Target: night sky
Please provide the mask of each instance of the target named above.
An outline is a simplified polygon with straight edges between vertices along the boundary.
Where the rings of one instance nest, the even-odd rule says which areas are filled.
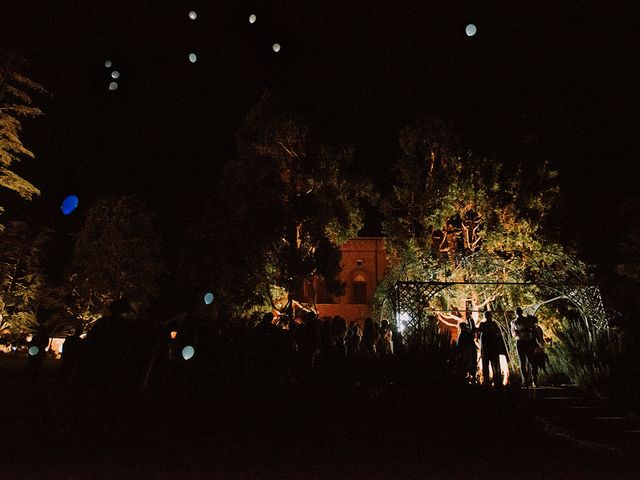
[[[470,149],[514,162],[531,154],[549,160],[560,172],[564,197],[562,209],[571,241],[581,241],[587,257],[598,260],[609,240],[626,222],[619,201],[637,198],[638,133],[636,116],[638,104],[638,28],[634,21],[632,2],[601,2],[598,8],[590,2],[410,1],[328,2],[318,1],[142,1],[4,0],[0,9],[0,48],[15,48],[32,64],[24,73],[43,84],[54,96],[37,100],[47,117],[25,124],[24,141],[39,157],[20,166],[18,170],[43,190],[42,198],[7,212],[8,217],[22,213],[55,220],[62,197],[76,192],[83,207],[100,194],[136,193],[158,211],[167,237],[175,236],[183,223],[205,201],[226,161],[235,154],[234,134],[267,87],[295,104],[311,126],[330,142],[355,145],[358,166],[385,187],[391,165],[399,156],[398,131],[421,114],[435,113],[449,120]],[[108,91],[113,68],[120,72],[117,91]],[[465,25],[477,24],[478,34],[468,38]],[[192,51],[199,57],[193,65],[187,58]],[[187,17],[190,10],[198,13],[195,22]],[[277,54],[271,50],[275,42],[282,46]],[[114,62],[111,70],[104,67],[106,59]],[[258,16],[254,25],[249,23],[249,14]],[[375,234],[374,221],[367,231]]]

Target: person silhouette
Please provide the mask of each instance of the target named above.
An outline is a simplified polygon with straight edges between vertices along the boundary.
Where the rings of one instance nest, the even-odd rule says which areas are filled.
[[[516,341],[516,347],[520,364],[522,383],[524,387],[536,386],[537,380],[537,363],[535,357],[535,350],[537,343],[535,339],[534,323],[531,317],[524,316],[522,308],[517,307],[515,311],[516,315],[515,319],[511,323],[511,332]]]
[[[483,314],[485,319],[478,328],[480,343],[482,363],[483,382],[486,385],[492,384],[499,387],[502,383],[502,374],[500,362],[500,355],[507,355],[507,350],[500,329],[497,323],[493,319],[492,311],[488,311]],[[490,379],[490,369],[493,373],[493,377]]]

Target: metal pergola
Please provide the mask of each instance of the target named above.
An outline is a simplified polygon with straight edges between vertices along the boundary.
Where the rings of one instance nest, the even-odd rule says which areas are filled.
[[[539,286],[557,295],[553,299],[563,298],[575,305],[581,314],[589,331],[599,328],[606,328],[608,321],[599,288],[595,285],[571,283],[514,282],[475,281],[400,281],[395,283],[394,292],[394,312],[396,324],[402,323],[406,337],[410,337],[422,344],[429,314],[436,310],[431,307],[431,301],[438,293],[447,288],[458,285],[508,285],[528,287]],[[544,301],[531,308],[533,314],[540,305],[548,302]]]

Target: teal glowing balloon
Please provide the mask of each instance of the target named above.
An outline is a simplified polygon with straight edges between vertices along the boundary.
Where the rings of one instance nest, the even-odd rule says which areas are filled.
[[[195,352],[195,351],[194,347],[190,346],[185,346],[182,350],[182,356],[184,360],[188,360],[192,358],[194,356]]]
[[[209,292],[205,294],[204,299],[205,304],[209,305],[213,302],[214,298],[214,297],[213,293]]]
[[[61,210],[64,215],[68,215],[74,211],[77,207],[79,203],[79,198],[75,195],[68,195],[63,201],[61,206]]]
[[[476,25],[472,24],[468,24],[465,29],[465,31],[466,35],[470,37],[475,35],[477,33],[477,29]]]
[[[35,346],[31,346],[28,350],[28,352],[30,356],[34,356],[38,355],[40,351],[39,347]]]

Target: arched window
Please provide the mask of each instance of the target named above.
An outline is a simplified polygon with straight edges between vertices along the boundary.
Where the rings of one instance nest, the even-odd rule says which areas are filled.
[[[366,277],[363,273],[359,272],[353,276],[352,285],[352,294],[351,303],[356,304],[367,304],[367,281]]]

